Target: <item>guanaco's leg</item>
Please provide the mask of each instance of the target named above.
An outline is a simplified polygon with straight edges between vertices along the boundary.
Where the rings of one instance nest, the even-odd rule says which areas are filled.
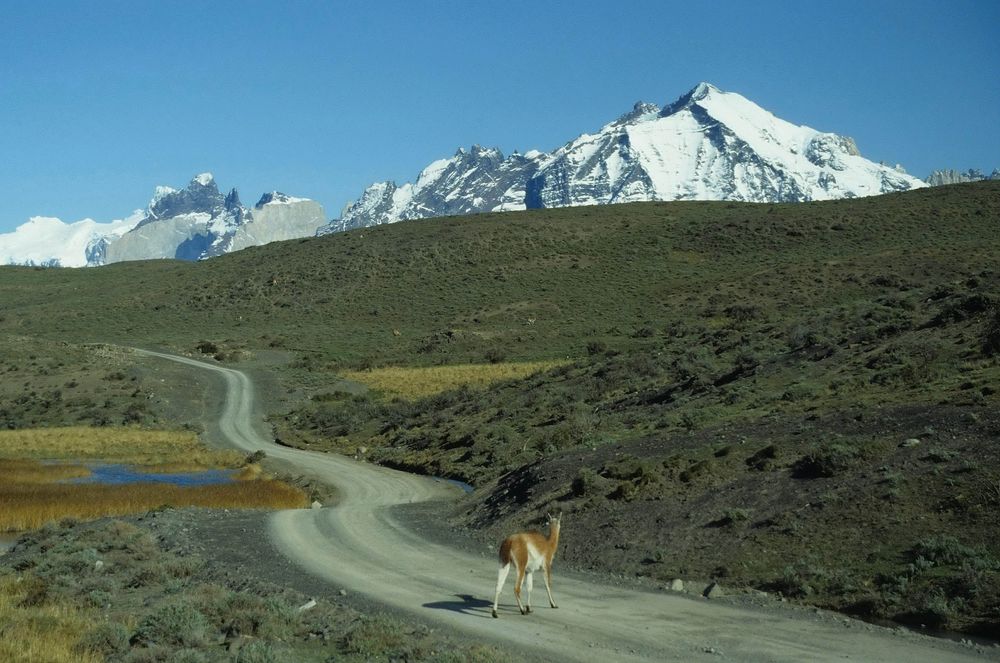
[[[499,598],[504,584],[510,569],[510,563],[508,563],[499,567],[495,598],[492,610],[492,616],[495,618],[499,617],[497,611]]]
[[[521,600],[521,592],[522,584],[524,580],[525,572],[523,568],[517,567],[517,580],[514,588],[515,596],[519,609],[522,615],[526,614],[526,610]]]
[[[525,612],[526,614],[531,612],[531,593],[533,585],[533,572],[528,571],[526,575],[526,586],[527,592]]]
[[[551,608],[556,608],[558,607],[554,601],[551,590],[551,567],[547,564],[544,569],[545,574],[544,575],[545,583]]]

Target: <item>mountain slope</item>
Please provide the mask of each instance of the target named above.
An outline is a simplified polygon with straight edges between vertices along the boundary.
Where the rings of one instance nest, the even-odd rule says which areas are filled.
[[[563,508],[572,518],[561,560],[655,581],[717,577],[724,586],[747,585],[831,607],[983,633],[999,633],[1000,577],[997,510],[1000,358],[999,182],[987,181],[858,199],[775,205],[701,202],[639,203],[419,221],[254,248],[200,263],[149,260],[86,270],[0,269],[0,383],[0,426],[40,425],[59,417],[89,421],[107,416],[105,390],[115,390],[114,401],[160,409],[176,403],[158,378],[135,397],[96,360],[93,379],[72,387],[63,367],[70,342],[111,341],[204,354],[254,367],[290,360],[276,367],[286,388],[271,400],[270,420],[285,445],[336,449],[441,476],[465,478],[477,488],[456,528],[473,527],[494,544],[499,533],[532,526],[545,510]],[[568,362],[549,372],[484,390],[470,385],[420,403],[394,402],[392,394],[341,392],[347,366],[363,382],[381,366],[412,367],[557,358]],[[53,339],[49,351],[24,344],[31,337]]]
[[[688,200],[726,200],[760,202],[797,202],[867,196],[922,187],[926,184],[898,170],[863,159],[852,139],[788,123],[741,96],[703,82],[675,102],[663,107],[637,102],[633,110],[591,134],[584,134],[549,154],[536,152],[504,158],[498,150],[474,146],[469,154],[461,150],[451,159],[436,161],[422,171],[416,183],[398,186],[389,181],[372,185],[325,230],[340,230],[403,220],[464,213],[647,201]]]

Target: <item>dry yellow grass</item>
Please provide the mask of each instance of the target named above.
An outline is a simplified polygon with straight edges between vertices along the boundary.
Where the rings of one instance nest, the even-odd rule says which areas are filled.
[[[386,367],[363,371],[348,371],[343,374],[344,378],[364,384],[389,396],[397,396],[407,399],[416,399],[426,397],[465,385],[476,387],[484,387],[497,382],[525,377],[536,372],[550,369],[568,363],[564,361],[539,361],[533,362],[452,365],[428,367]]]
[[[71,427],[60,428],[0,431],[0,531],[29,530],[66,517],[85,519],[139,513],[165,505],[222,508],[297,508],[306,506],[308,501],[304,492],[283,482],[266,478],[257,464],[244,467],[235,475],[234,482],[201,486],[180,486],[163,483],[137,483],[121,485],[56,483],[65,479],[87,476],[91,471],[76,463],[40,462],[44,460],[66,459],[123,463],[140,466],[143,471],[178,471],[225,467],[236,468],[244,462],[244,454],[207,450],[192,433],[128,429]]]
[[[0,576],[0,661],[12,663],[100,663],[104,658],[93,652],[81,651],[75,647],[83,634],[94,622],[88,615],[65,604],[30,606],[21,606],[28,590],[25,582],[21,582],[13,575]]]
[[[38,461],[27,459],[10,459],[0,458],[0,485],[16,483],[46,483],[89,476],[91,472],[88,468],[80,465],[68,463],[48,463],[44,464]]]
[[[177,471],[214,467],[238,467],[244,455],[235,451],[219,451],[207,449],[194,433],[185,431],[157,431],[123,427],[81,427],[72,427],[24,429],[0,431],[0,458],[99,460],[162,467],[164,471]]]
[[[69,517],[85,520],[101,517],[140,513],[166,505],[175,506],[195,506],[215,508],[264,508],[269,509],[300,508],[306,506],[308,501],[305,492],[284,482],[260,478],[200,486],[180,486],[162,483],[141,483],[118,485],[93,484],[31,483],[0,484],[0,531],[15,531],[32,529]]]

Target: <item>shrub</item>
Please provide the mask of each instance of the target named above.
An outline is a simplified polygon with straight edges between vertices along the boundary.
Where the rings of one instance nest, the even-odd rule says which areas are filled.
[[[984,330],[982,342],[982,351],[987,356],[992,356],[1000,353],[1000,306],[994,306],[991,312]]]
[[[816,448],[798,460],[794,466],[794,473],[797,478],[804,478],[833,477],[853,467],[861,455],[859,448],[847,444],[835,443]]]
[[[208,341],[201,341],[196,345],[196,349],[203,354],[212,355],[217,354],[220,350],[218,346],[214,342]]]
[[[701,476],[705,475],[710,468],[710,462],[707,460],[701,460],[691,464],[689,467],[681,471],[678,478],[685,483],[689,483]]]
[[[638,486],[630,481],[624,480],[619,482],[617,486],[607,497],[612,500],[632,501],[638,494]]]
[[[204,615],[191,605],[183,603],[172,603],[163,606],[143,619],[139,624],[131,642],[145,645],[152,644],[163,644],[187,647],[203,645],[207,642],[210,625]]]
[[[974,567],[996,570],[1000,570],[1000,564],[991,558],[983,551],[962,544],[954,536],[942,535],[921,540],[910,551],[911,558],[915,560],[923,558],[937,565],[948,565],[957,566],[965,564]]]
[[[736,524],[745,522],[750,519],[751,511],[743,508],[732,508],[725,511],[719,520],[719,524],[725,526],[735,526]]]
[[[80,651],[94,651],[106,657],[118,656],[128,651],[129,647],[129,633],[124,625],[116,622],[103,622],[83,636],[77,646]]]
[[[244,461],[244,464],[247,465],[255,464],[259,463],[266,458],[266,452],[262,450],[257,450],[247,455]]]
[[[209,663],[209,658],[205,653],[196,649],[185,648],[174,651],[166,658],[166,663]]]
[[[800,324],[792,327],[787,334],[787,344],[791,350],[801,350],[819,345],[822,341],[822,336],[819,332],[815,330]]]
[[[777,458],[777,448],[773,443],[756,452],[745,460],[746,464],[750,469],[759,470],[767,470],[773,463],[771,462]]]
[[[359,625],[346,634],[343,645],[348,653],[358,654],[368,659],[383,658],[396,658],[403,652],[404,648],[411,639],[402,623],[392,618],[384,616],[376,616],[363,619]]]
[[[596,472],[590,468],[586,467],[581,467],[572,481],[571,488],[573,494],[580,497],[592,494],[598,482],[598,476]]]
[[[506,352],[502,349],[498,347],[492,347],[487,349],[484,355],[485,359],[491,364],[498,364],[504,361],[506,357]]]
[[[251,641],[242,647],[236,656],[235,663],[277,663],[279,659],[274,649],[268,642],[262,641]]]

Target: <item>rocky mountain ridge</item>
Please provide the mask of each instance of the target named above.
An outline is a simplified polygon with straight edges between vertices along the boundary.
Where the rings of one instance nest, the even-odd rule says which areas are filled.
[[[202,173],[194,177],[184,189],[159,186],[145,210],[138,210],[126,219],[102,224],[88,219],[70,225],[48,217],[34,217],[11,233],[0,236],[0,263],[72,267],[100,265],[131,260],[164,259],[199,260],[260,244],[312,235],[328,222],[322,207],[318,202],[277,192],[265,193],[252,209],[243,205],[235,188],[222,195],[211,173]]]
[[[690,200],[723,200],[757,202],[797,202],[866,196],[984,177],[978,172],[936,171],[925,183],[902,170],[864,159],[852,138],[789,123],[738,94],[702,82],[665,107],[642,102],[592,134],[584,133],[552,152],[533,151],[505,156],[499,149],[475,145],[427,165],[413,183],[378,182],[344,207],[339,218],[328,222],[319,203],[274,192],[264,195],[252,209],[243,205],[235,188],[223,196],[210,172],[198,175],[182,190],[159,186],[146,209],[105,225],[89,220],[67,225],[56,219],[39,216],[0,238],[0,263],[79,266],[155,258],[198,260],[265,243],[412,219],[486,212],[647,201]]]
[[[985,175],[980,169],[970,169],[961,172],[951,169],[940,169],[932,172],[925,181],[931,186],[938,186],[950,184],[988,180],[1000,180],[1000,169],[994,169],[990,175]]]
[[[332,232],[410,219],[469,213],[658,200],[726,200],[760,202],[796,202],[873,195],[927,186],[899,169],[865,160],[851,138],[788,123],[736,93],[726,92],[704,82],[665,107],[639,101],[631,110],[592,134],[584,134],[550,153],[534,152],[504,156],[499,149],[475,145],[468,151],[460,149],[452,158],[434,161],[422,171],[414,183],[379,182],[370,186],[321,232]]]

